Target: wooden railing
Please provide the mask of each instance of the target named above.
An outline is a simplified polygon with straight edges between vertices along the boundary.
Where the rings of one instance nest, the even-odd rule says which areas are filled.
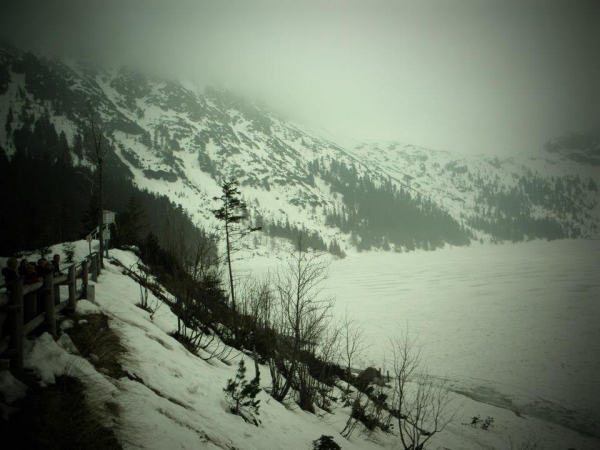
[[[53,336],[57,337],[56,320],[56,314],[66,308],[75,312],[77,299],[88,297],[88,278],[90,274],[92,281],[97,282],[101,269],[98,253],[93,253],[78,264],[74,264],[66,268],[67,273],[56,277],[51,273],[44,275],[43,279],[31,285],[23,285],[23,277],[7,285],[8,293],[0,293],[0,359],[10,359],[10,367],[19,371],[23,369],[24,337],[46,322],[49,331]],[[60,286],[68,285],[68,298],[61,302],[60,295]],[[77,278],[82,280],[81,289],[77,289]]]

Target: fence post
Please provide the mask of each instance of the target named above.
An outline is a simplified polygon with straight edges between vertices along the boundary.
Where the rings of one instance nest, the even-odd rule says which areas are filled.
[[[53,277],[53,273],[51,272],[44,276],[44,284],[43,288],[45,301],[45,307],[46,321],[48,325],[51,336],[56,336],[56,330],[55,307],[54,300]]]
[[[53,284],[53,289],[54,303],[55,305],[59,305],[60,303],[60,285],[56,284]]]
[[[91,263],[92,277],[92,281],[97,282],[98,282],[98,258],[96,253],[92,257]]]
[[[102,260],[101,255],[96,254],[97,272],[98,275],[100,275],[102,270]]]
[[[74,264],[69,267],[68,272],[68,279],[69,283],[68,287],[69,299],[69,309],[75,312],[76,306],[76,272]]]
[[[86,258],[82,263],[82,298],[86,298],[87,294],[88,278],[88,261]]]
[[[89,285],[87,291],[87,300],[92,303],[95,304],[95,285]]]
[[[11,358],[11,366],[18,371],[22,371],[23,369],[24,342],[23,327],[24,323],[23,318],[23,279],[22,277],[13,283],[10,295],[10,305],[15,307],[12,313],[11,347],[16,350],[14,354]]]

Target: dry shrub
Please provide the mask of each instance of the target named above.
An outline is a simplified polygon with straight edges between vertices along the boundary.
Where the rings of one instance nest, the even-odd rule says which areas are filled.
[[[111,426],[120,422],[122,408],[110,395],[89,387],[76,377],[65,375],[56,378],[56,384],[43,388],[39,386],[39,382],[33,375],[26,373],[17,376],[31,388],[27,396],[11,405],[14,409],[9,416],[9,420],[0,419],[0,447],[10,449],[44,450],[73,449],[104,450],[121,449],[122,447]],[[66,331],[82,356],[90,361],[98,371],[114,378],[120,378],[124,373],[121,367],[121,362],[125,361],[127,356],[125,347],[121,343],[119,337],[109,326],[109,320],[106,315],[100,314],[81,316],[69,314],[75,325]],[[86,323],[78,323],[83,319]]]

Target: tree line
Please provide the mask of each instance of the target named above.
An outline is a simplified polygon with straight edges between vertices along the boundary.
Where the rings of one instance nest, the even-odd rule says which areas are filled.
[[[516,242],[528,239],[544,238],[549,240],[581,237],[582,233],[580,224],[585,214],[581,207],[586,191],[597,192],[597,184],[591,179],[586,183],[578,176],[542,177],[529,173],[528,175],[519,177],[516,185],[511,187],[506,186],[497,179],[490,179],[480,176],[469,176],[478,190],[478,194],[475,198],[474,216],[466,222],[473,228],[483,230],[494,238]],[[541,217],[534,214],[536,210],[550,211],[554,214]]]
[[[409,250],[420,248],[431,250],[441,247],[446,243],[454,245],[468,245],[472,236],[468,230],[445,211],[428,198],[424,198],[419,194],[413,195],[403,188],[399,188],[388,179],[377,183],[367,174],[361,174],[354,165],[347,165],[334,159],[326,160],[314,159],[309,165],[309,170],[313,175],[317,175],[330,185],[332,190],[341,195],[341,203],[325,211],[326,223],[330,226],[339,227],[343,232],[351,234],[351,242],[360,250],[368,250],[374,247],[389,250],[393,247],[398,250],[402,248]]]
[[[8,136],[12,141],[14,152],[9,159],[4,149],[0,145],[0,188],[4,194],[0,198],[0,206],[4,212],[0,217],[0,253],[8,255],[23,251],[40,251],[56,243],[81,239],[98,226],[99,190],[96,174],[90,164],[84,163],[90,151],[89,137],[82,132],[75,135],[73,145],[69,145],[64,132],[58,134],[47,113],[35,119],[30,115],[17,130],[12,129]],[[173,203],[167,197],[140,190],[133,183],[133,175],[117,156],[112,146],[107,142],[105,185],[105,209],[117,212],[117,226],[112,235],[117,242],[131,241],[131,234],[144,239],[149,232],[162,239],[165,235],[166,223],[172,228],[184,228],[191,231],[196,228],[191,219],[181,206]]]
[[[268,236],[286,239],[291,242],[297,245],[299,237],[302,237],[302,241],[306,247],[314,250],[327,252],[342,259],[346,256],[336,239],[332,239],[328,245],[317,231],[310,231],[303,227],[299,227],[291,223],[286,218],[285,222],[281,220],[270,221],[263,219],[259,216],[264,231]]]

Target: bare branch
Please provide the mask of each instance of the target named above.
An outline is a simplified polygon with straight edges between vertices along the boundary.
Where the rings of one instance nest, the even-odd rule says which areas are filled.
[[[446,426],[454,420],[458,411],[453,406],[446,380],[437,380],[423,369],[421,357],[421,348],[416,338],[411,337],[407,328],[405,332],[391,341],[391,347],[393,358],[393,368],[395,376],[394,397],[394,408],[397,412],[400,440],[405,450],[423,448],[432,436],[444,430]]]

